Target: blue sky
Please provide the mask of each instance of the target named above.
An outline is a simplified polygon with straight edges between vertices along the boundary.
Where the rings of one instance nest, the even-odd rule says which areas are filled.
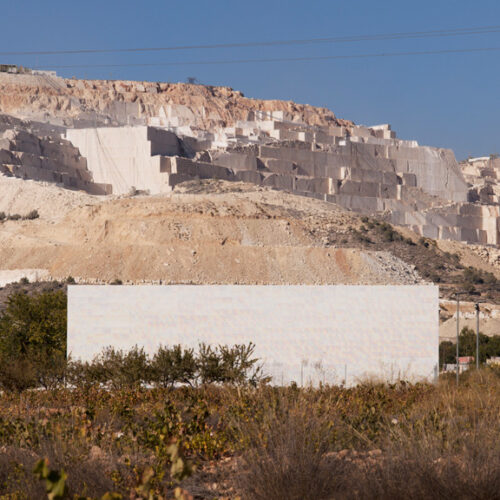
[[[335,0],[299,1],[254,0],[250,2],[218,0],[140,1],[41,1],[3,0],[1,7],[0,51],[62,50],[67,49],[145,47],[300,39],[461,28],[500,25],[500,1],[435,0],[339,1]],[[85,68],[57,70],[64,76],[182,82],[190,75],[207,84],[232,86],[249,97],[291,100],[330,108],[340,117],[364,124],[391,123],[401,138],[417,139],[419,143],[452,148],[459,159],[500,152],[500,51],[468,54],[448,54],[375,59],[357,59],[227,65]],[[37,66],[146,63],[233,59],[298,57],[490,47],[500,47],[500,32],[473,36],[383,41],[371,41],[337,44],[329,43],[278,47],[226,48],[194,51],[83,55],[20,56],[0,56],[0,62]]]

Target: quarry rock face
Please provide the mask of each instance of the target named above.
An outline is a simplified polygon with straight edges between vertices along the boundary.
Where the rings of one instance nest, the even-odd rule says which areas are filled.
[[[415,141],[399,140],[389,125],[365,127],[338,118],[329,110],[289,102],[252,100],[231,89],[190,85],[147,82],[66,80],[48,75],[0,74],[0,110],[25,121],[4,114],[0,132],[0,169],[6,175],[49,182],[94,194],[124,194],[137,190],[153,194],[169,192],[178,184],[193,179],[217,179],[248,182],[330,202],[360,213],[383,214],[388,221],[408,227],[425,237],[456,240],[479,244],[499,245],[500,213],[498,179],[499,159],[478,159],[459,166],[451,150],[421,146]]]

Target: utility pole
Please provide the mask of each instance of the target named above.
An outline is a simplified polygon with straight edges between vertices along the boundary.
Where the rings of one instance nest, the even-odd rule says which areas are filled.
[[[479,370],[479,311],[480,313],[479,303],[475,303],[476,317],[476,370]]]
[[[479,328],[480,312],[480,308],[479,304],[486,301],[480,300],[475,303],[476,319],[476,369],[479,370]]]
[[[456,315],[457,313],[456,324],[457,328],[456,335],[456,381],[457,387],[459,384],[459,337],[460,333],[459,322],[460,300],[460,295],[465,294],[467,294],[467,292],[457,292],[455,293],[456,297],[456,310],[457,308]]]

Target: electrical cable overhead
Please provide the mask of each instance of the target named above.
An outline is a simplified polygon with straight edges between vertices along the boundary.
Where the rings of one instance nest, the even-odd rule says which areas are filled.
[[[185,45],[161,47],[149,47],[106,49],[85,49],[63,50],[23,51],[0,51],[0,56],[31,56],[54,55],[96,54],[113,53],[155,52],[166,51],[178,51],[231,48],[260,47],[316,44],[323,43],[347,43],[369,41],[377,41],[407,39],[413,39],[478,35],[494,33],[500,33],[500,25],[469,28],[445,29],[424,31],[358,35],[354,36],[334,37],[265,41],[259,41],[236,43],[205,44],[195,45]]]
[[[451,49],[420,51],[396,52],[343,55],[278,58],[235,59],[225,60],[213,60],[185,61],[154,63],[93,64],[69,65],[34,66],[33,69],[62,69],[85,68],[110,68],[133,67],[151,67],[174,66],[215,65],[243,64],[262,63],[299,62],[336,60],[357,59],[414,56],[470,53],[493,52],[500,51],[500,47],[485,47],[483,48],[457,49]]]

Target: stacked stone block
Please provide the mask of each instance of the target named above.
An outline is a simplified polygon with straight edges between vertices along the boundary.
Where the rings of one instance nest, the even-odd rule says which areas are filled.
[[[68,131],[67,136],[87,158],[90,170],[98,181],[111,183],[115,193],[127,192],[132,187],[146,189],[152,193],[170,191],[176,184],[191,179],[218,179],[249,182],[331,202],[361,213],[385,212],[393,223],[406,225],[425,236],[457,239],[480,243],[497,244],[498,240],[498,213],[481,210],[471,215],[476,208],[468,205],[469,187],[451,151],[428,147],[421,147],[414,141],[399,141],[388,125],[372,127],[319,127],[288,121],[284,113],[278,118],[272,113],[256,113],[246,121],[237,122],[233,127],[210,130],[197,130],[191,127],[189,114],[182,108],[176,121],[173,107],[166,117],[174,123],[169,130],[151,127],[130,127]]]
[[[0,171],[4,174],[26,179],[56,183],[67,188],[85,191],[91,194],[101,195],[110,194],[112,190],[111,185],[95,183],[90,172],[87,167],[86,159],[81,156],[78,151],[69,141],[56,137],[39,137],[26,130],[6,129],[0,139]]]
[[[461,163],[462,171],[466,180],[469,184],[469,201],[495,205],[500,205],[500,158],[493,156],[491,157],[486,157],[469,159]]]

